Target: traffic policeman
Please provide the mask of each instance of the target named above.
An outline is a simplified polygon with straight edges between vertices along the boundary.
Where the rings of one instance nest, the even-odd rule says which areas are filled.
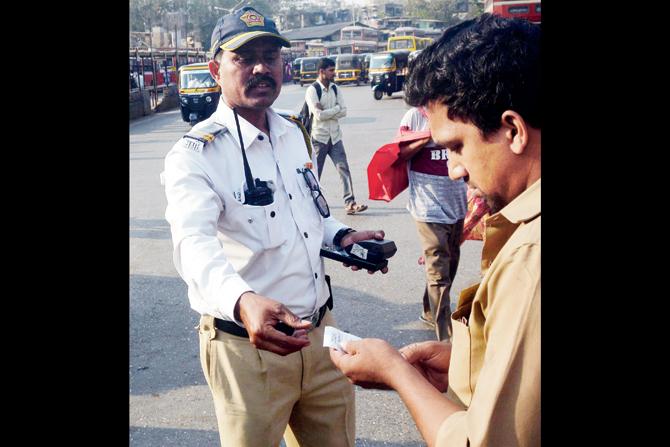
[[[222,446],[277,446],[288,423],[301,446],[354,446],[355,434],[354,396],[352,385],[333,364],[323,343],[324,326],[336,324],[330,311],[333,301],[320,252],[322,244],[345,246],[364,239],[384,239],[384,231],[354,231],[332,217],[315,176],[315,160],[299,126],[270,109],[281,90],[283,65],[280,48],[291,44],[277,32],[274,22],[249,6],[218,19],[211,38],[213,58],[209,63],[210,74],[223,89],[217,111],[177,142],[165,158],[164,183],[167,200],[166,218],[170,225],[174,249],[173,256],[176,269],[187,285],[191,307],[201,315],[199,327],[201,365],[213,396]]]

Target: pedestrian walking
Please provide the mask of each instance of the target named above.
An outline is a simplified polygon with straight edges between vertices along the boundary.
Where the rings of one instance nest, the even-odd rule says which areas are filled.
[[[342,92],[338,89],[334,82],[335,72],[335,62],[331,59],[326,57],[321,59],[318,65],[318,79],[308,87],[305,96],[305,100],[313,117],[311,133],[312,142],[317,156],[317,165],[319,180],[321,177],[326,156],[329,156],[334,164],[343,185],[343,197],[346,214],[353,214],[365,211],[368,207],[364,204],[357,204],[355,199],[350,171],[342,139],[342,132],[338,120],[346,116],[346,108]]]
[[[450,300],[450,290],[457,272],[460,256],[461,237],[467,208],[467,186],[462,179],[450,180],[447,164],[447,149],[437,145],[430,137],[408,143],[400,143],[400,158],[408,162],[409,198],[407,208],[415,222],[422,247],[426,278],[426,285],[422,299],[423,309],[420,319],[435,329],[437,340],[450,339],[452,334]],[[428,129],[428,119],[424,107],[414,107],[407,111],[400,122],[400,131],[422,131]]]

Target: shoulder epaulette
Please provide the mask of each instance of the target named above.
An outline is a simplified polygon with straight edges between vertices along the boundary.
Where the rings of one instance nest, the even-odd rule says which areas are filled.
[[[277,113],[281,116],[289,121],[294,123],[298,126],[302,133],[304,138],[310,160],[311,160],[312,156],[312,150],[311,139],[307,131],[301,121],[297,116],[281,113]]]
[[[182,138],[182,143],[186,148],[194,150],[197,152],[201,152],[206,145],[215,139],[217,135],[221,134],[227,130],[226,126],[223,125],[214,121],[204,122],[200,125],[193,128],[186,134]]]

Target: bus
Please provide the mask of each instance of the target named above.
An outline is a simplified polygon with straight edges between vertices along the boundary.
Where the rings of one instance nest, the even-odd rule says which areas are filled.
[[[484,12],[501,15],[501,16],[511,18],[521,18],[537,24],[541,24],[541,1],[539,0],[524,1],[516,0],[486,0],[484,8]]]
[[[400,50],[406,50],[410,51],[423,50],[433,42],[433,39],[431,38],[418,37],[413,35],[407,35],[403,36],[394,36],[389,38],[387,45],[387,51]]]

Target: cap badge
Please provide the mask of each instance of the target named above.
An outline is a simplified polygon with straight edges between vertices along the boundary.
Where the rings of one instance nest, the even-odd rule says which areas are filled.
[[[247,11],[239,19],[246,23],[247,27],[258,26],[264,26],[264,17],[258,13]]]

